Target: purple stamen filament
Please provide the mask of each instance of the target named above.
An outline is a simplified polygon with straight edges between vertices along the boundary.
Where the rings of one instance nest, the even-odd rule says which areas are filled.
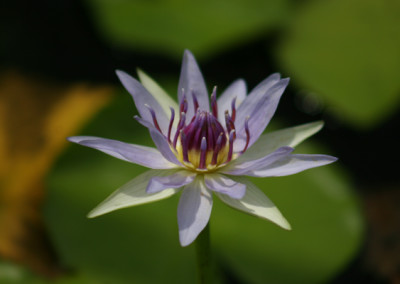
[[[167,138],[169,143],[171,144],[171,133],[172,127],[174,120],[175,116],[175,112],[173,108],[171,107],[170,106],[171,116],[170,121],[168,129],[168,134]]]
[[[149,105],[145,104],[145,105],[149,110],[151,114],[154,125],[159,132],[160,130],[161,134],[162,132],[157,121],[156,115],[155,112]]]
[[[218,117],[218,106],[216,98],[216,86],[215,86],[211,95],[211,104],[212,114],[215,116],[213,117]]]
[[[242,155],[245,151],[246,151],[249,144],[250,138],[250,133],[248,123],[250,117],[248,116],[247,116],[245,121],[245,125],[246,139],[246,143],[244,148],[241,152]]]

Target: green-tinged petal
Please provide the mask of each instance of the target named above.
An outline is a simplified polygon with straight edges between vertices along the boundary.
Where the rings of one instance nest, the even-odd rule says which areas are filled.
[[[303,141],[317,132],[323,127],[323,121],[318,121],[310,123],[304,124],[268,133],[261,135],[259,139],[241,156],[236,160],[235,159],[234,163],[240,163],[251,160],[257,159],[266,155],[274,151],[280,147],[284,146],[288,146],[294,148]]]
[[[259,189],[252,183],[243,177],[231,177],[232,179],[239,183],[246,185],[246,193],[242,199],[234,199],[226,195],[215,192],[215,193],[223,202],[232,207],[246,213],[266,219],[272,222],[285,229],[290,230],[291,226],[279,210],[267,196]]]
[[[152,177],[159,176],[167,176],[173,174],[178,170],[150,170],[133,179],[118,189],[89,213],[87,217],[91,218],[108,213],[115,210],[128,207],[152,202],[164,199],[169,197],[176,193],[179,189],[166,189],[162,191],[157,193],[151,194],[146,193],[146,188],[149,181]]]
[[[156,99],[167,114],[170,113],[170,108],[168,107],[172,107],[175,111],[175,113],[179,113],[179,107],[177,103],[166,93],[166,91],[159,86],[155,80],[154,80],[148,75],[140,69],[136,69],[141,83],[155,98]]]

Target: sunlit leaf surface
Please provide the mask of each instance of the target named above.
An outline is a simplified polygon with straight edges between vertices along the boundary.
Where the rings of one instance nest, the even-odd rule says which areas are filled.
[[[262,1],[264,0],[236,1],[227,0],[217,1],[207,0],[201,1],[167,0],[158,1],[122,0],[117,1],[103,0],[86,0],[91,8],[98,26],[106,38],[115,45],[123,46],[172,55],[177,57],[181,56],[183,49],[188,48],[198,57],[211,53],[233,44],[244,42],[276,26],[287,13],[288,1],[282,0]]]
[[[380,1],[370,0],[359,0],[353,1],[340,0],[336,1],[311,1],[299,10],[291,24],[286,39],[276,50],[281,63],[294,83],[310,92],[314,93],[325,101],[329,111],[333,112],[346,122],[359,127],[372,127],[387,117],[397,109],[400,99],[400,82],[399,78],[400,70],[400,2],[385,0]]]

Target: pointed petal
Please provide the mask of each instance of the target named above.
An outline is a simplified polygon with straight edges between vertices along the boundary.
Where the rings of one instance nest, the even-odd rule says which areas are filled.
[[[244,184],[238,183],[234,181],[223,175],[222,175],[214,173],[212,174],[207,174],[204,176],[204,180],[207,187],[212,190],[220,193],[225,194],[235,199],[240,199],[244,196],[246,191],[246,187]]]
[[[233,99],[236,98],[236,109],[238,108],[245,99],[246,98],[247,90],[246,84],[244,80],[240,79],[239,79],[235,81],[229,86],[227,88],[220,96],[218,99],[218,119],[223,122],[225,121],[225,111],[228,110],[231,114],[231,104]]]
[[[115,140],[89,136],[76,136],[67,138],[69,141],[85,146],[96,149],[117,158],[143,166],[154,169],[168,169],[178,167],[174,164],[165,159],[158,150],[150,147],[141,146],[122,142]]]
[[[178,206],[178,214],[179,236],[181,245],[186,246],[192,243],[196,239],[200,232],[204,229],[208,222],[210,217],[212,206],[212,195],[206,188],[202,179],[198,177],[194,182],[186,186],[183,191]]]
[[[160,152],[164,158],[173,163],[177,165],[181,165],[181,164],[176,157],[171,148],[168,142],[166,137],[160,133],[157,129],[153,128],[149,128],[150,134],[153,141]]]
[[[179,113],[179,107],[177,103],[157,84],[158,83],[140,69],[138,69],[137,72],[141,83],[153,96],[158,102],[163,109],[166,114],[167,114],[171,113],[170,112],[169,106],[170,107],[174,108],[175,112],[175,113]]]
[[[288,146],[284,146],[265,156],[256,160],[242,161],[238,159],[229,164],[224,168],[221,169],[221,172],[231,175],[248,175],[249,173],[261,168],[264,168],[273,163],[277,161],[281,160],[290,154],[294,149]]]
[[[182,93],[182,89],[184,90],[188,104],[188,109],[186,117],[186,122],[190,121],[194,114],[194,108],[193,104],[192,91],[195,94],[199,104],[199,108],[203,110],[209,111],[209,100],[206,85],[201,72],[195,59],[195,58],[191,52],[187,50],[185,50],[183,58],[178,89],[178,94],[179,102],[181,102],[183,94]]]
[[[145,105],[149,106],[155,111],[158,123],[160,127],[164,134],[167,132],[169,124],[169,118],[164,110],[156,99],[135,79],[126,73],[120,70],[117,70],[116,73],[122,83],[127,90],[132,96],[135,103],[137,109],[140,115],[143,119],[152,123],[153,125],[153,120],[151,114],[149,110]]]
[[[148,193],[155,193],[170,188],[179,188],[190,183],[194,180],[196,176],[195,173],[184,170],[177,170],[177,171],[167,176],[161,176],[152,177],[149,182],[146,191]]]
[[[232,207],[246,213],[266,219],[272,222],[285,229],[289,230],[292,228],[288,222],[283,216],[279,210],[267,196],[259,189],[252,183],[246,179],[242,177],[234,177],[235,181],[246,185],[247,188],[245,196],[240,200],[232,198],[224,194],[216,193],[216,194],[223,202]]]
[[[88,217],[91,218],[99,216],[115,210],[128,207],[152,202],[167,198],[174,194],[179,190],[175,189],[167,189],[157,193],[151,194],[146,193],[146,189],[149,179],[154,176],[161,176],[168,175],[172,172],[169,170],[150,170],[138,176],[117,190],[95,208],[88,214]]]
[[[273,86],[280,81],[280,74],[278,73],[274,73],[265,79],[261,82],[251,91],[238,109],[237,112],[237,118],[241,120],[245,119],[247,115],[251,114],[251,109],[253,109],[255,105],[256,106],[258,101],[259,101],[264,97],[266,92]]]
[[[154,143],[159,151],[165,159],[175,164],[180,166],[182,165],[178,160],[172,150],[168,141],[166,137],[161,133],[149,122],[138,116],[133,117],[141,124],[147,128],[148,128],[151,137]]]
[[[326,155],[306,154],[294,154],[283,158],[265,167],[261,167],[258,169],[254,169],[246,173],[246,175],[258,177],[262,177],[283,176],[295,174],[308,169],[325,165],[335,162],[338,158]]]
[[[254,160],[262,156],[264,156],[274,151],[280,147],[285,146],[295,147],[303,141],[320,130],[323,126],[323,121],[317,121],[315,122],[309,123],[276,131],[268,133],[261,135],[259,139],[255,142],[251,148],[247,150],[244,154],[237,159],[238,162],[250,160]]]
[[[239,151],[243,149],[246,139],[245,130],[245,123],[246,117],[250,117],[248,122],[250,133],[250,138],[249,147],[256,142],[270,121],[276,110],[280,99],[285,89],[289,82],[288,78],[279,81],[267,89],[259,87],[257,92],[253,91],[246,99],[239,108],[237,112],[237,123],[236,127],[237,139],[234,150]],[[264,93],[260,95],[262,90]]]

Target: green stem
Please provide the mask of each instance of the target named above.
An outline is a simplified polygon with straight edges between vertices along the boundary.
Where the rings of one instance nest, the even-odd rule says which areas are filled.
[[[212,257],[210,246],[210,234],[209,223],[206,226],[197,238],[195,242],[196,246],[197,262],[199,281],[200,284],[210,284],[214,283],[214,263]]]

